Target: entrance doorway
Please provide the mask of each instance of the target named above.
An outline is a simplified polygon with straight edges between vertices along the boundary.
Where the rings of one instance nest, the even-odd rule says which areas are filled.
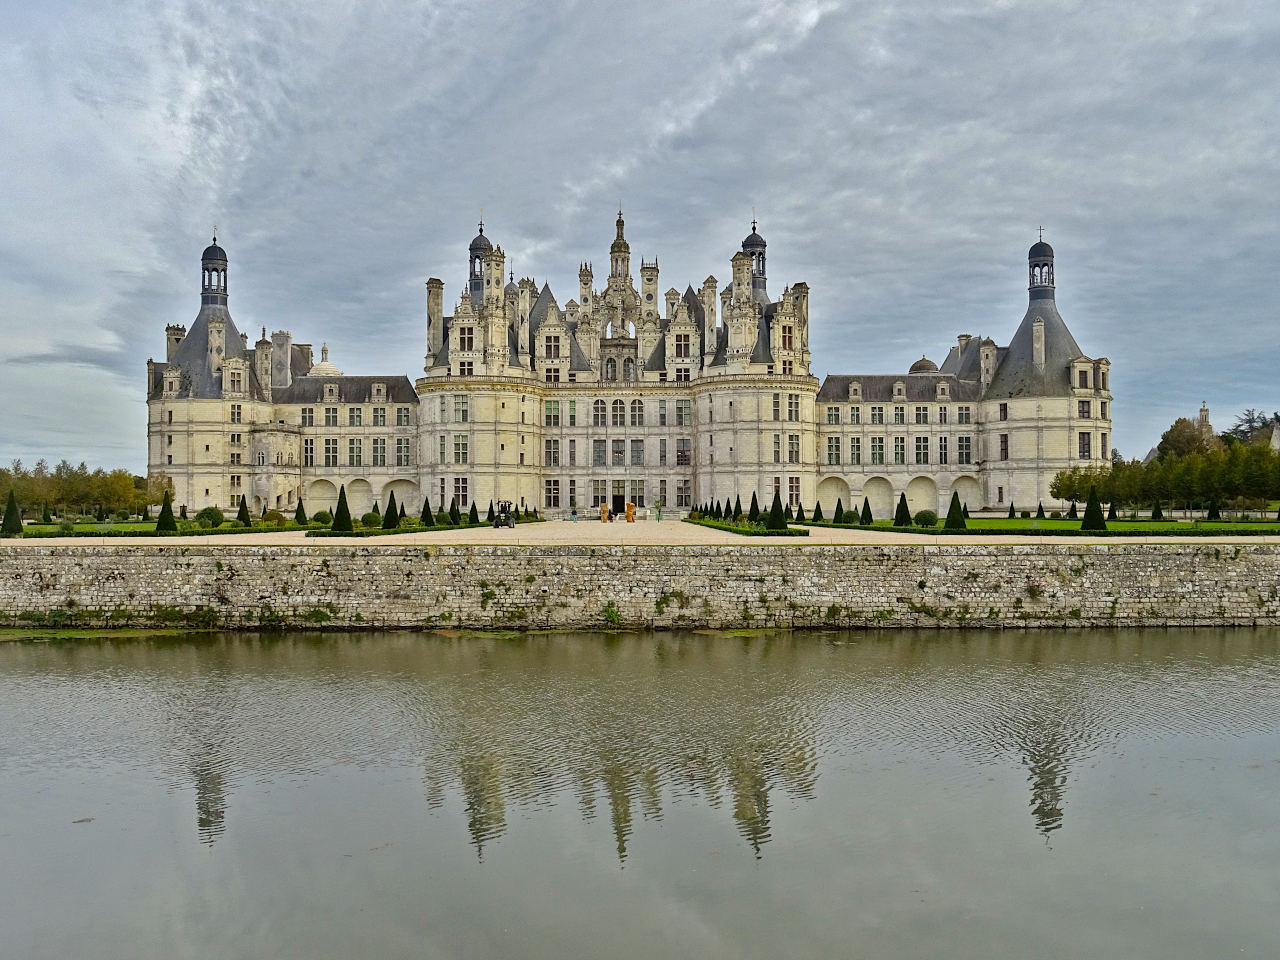
[[[614,494],[611,499],[611,509],[615,515],[622,515],[625,511],[625,496],[620,494]]]

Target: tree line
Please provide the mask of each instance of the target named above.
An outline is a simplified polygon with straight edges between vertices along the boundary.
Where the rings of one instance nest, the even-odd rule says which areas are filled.
[[[43,458],[32,467],[25,466],[21,460],[14,459],[8,467],[0,467],[0,501],[7,501],[10,490],[26,516],[41,513],[46,507],[58,515],[126,511],[139,514],[145,505],[159,503],[171,483],[164,477],[148,478],[135,475],[122,468],[109,470],[99,467],[91,470],[84,461],[74,466],[64,459],[51,469]]]

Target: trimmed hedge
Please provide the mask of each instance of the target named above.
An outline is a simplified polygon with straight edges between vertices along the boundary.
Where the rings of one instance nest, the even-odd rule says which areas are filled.
[[[703,526],[745,536],[809,536],[809,531],[805,529],[795,529],[787,528],[771,530],[761,526],[753,526],[729,523],[707,518],[694,519],[685,517],[682,522]]]
[[[883,525],[871,528],[883,532],[911,535],[945,536],[956,535],[994,536],[1073,537],[1127,537],[1140,538],[1203,537],[1280,536],[1280,529],[1261,533],[1247,530],[1210,530],[1188,523],[1186,530],[1171,531],[1166,529],[1158,531],[1138,530],[1113,530],[1093,531],[1073,529],[1052,529],[1030,528],[1019,529],[999,528],[969,528],[965,530],[949,530],[944,527],[928,528],[905,528]],[[829,521],[818,522],[806,521],[805,526],[819,526],[855,530],[869,529],[858,524],[835,524]]]

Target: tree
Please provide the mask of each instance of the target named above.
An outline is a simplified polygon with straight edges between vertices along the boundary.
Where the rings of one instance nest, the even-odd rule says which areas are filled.
[[[1072,501],[1065,519],[1074,520],[1078,519],[1077,507],[1075,501]]]
[[[1221,519],[1220,509],[1217,500],[1215,499],[1210,501],[1207,513],[1206,520],[1211,521],[1220,521]]]
[[[252,525],[252,520],[249,513],[247,505],[247,498],[243,494],[240,499],[239,509],[237,515],[237,521],[247,527]]]
[[[753,490],[750,507],[748,514],[748,521],[753,524],[760,522],[760,510],[758,505],[756,493]],[[775,490],[775,498],[778,496]]]
[[[962,530],[967,529],[963,509],[959,500],[958,493],[953,491],[953,493],[947,515],[944,525],[944,529],[952,530],[950,529]]]
[[[793,514],[789,502],[784,508],[784,518],[789,521],[795,519]]]
[[[451,525],[458,526],[461,522],[461,515],[458,507],[457,498],[455,495],[451,500],[449,512]]]
[[[378,505],[375,500],[369,512],[370,513],[377,517],[377,523],[381,526],[382,520],[382,513],[379,509]]]
[[[1180,457],[1194,452],[1203,453],[1208,452],[1212,445],[1212,439],[1206,436],[1195,423],[1186,418],[1179,418],[1163,433],[1157,448],[1157,455],[1162,460],[1169,456]]]
[[[860,525],[865,526],[871,526],[873,522],[872,512],[868,498],[864,497],[864,501],[859,520]]]
[[[1086,505],[1084,516],[1081,526],[1081,531],[1105,531],[1107,527],[1106,522],[1103,518],[1100,502],[1097,492],[1096,487],[1091,487]]]
[[[16,498],[14,488],[10,486],[6,507],[0,531],[4,536],[21,536],[23,529],[23,525]]]
[[[712,517],[717,520],[721,520],[723,516],[722,508],[720,502],[716,501],[713,508]]]
[[[770,530],[783,530],[787,529],[787,525],[783,508],[778,491],[775,490],[773,499],[766,522],[766,528]]]
[[[967,501],[962,508],[962,512],[963,516],[966,520],[970,518],[969,511],[967,505]]]
[[[403,502],[399,505],[398,516],[400,521],[405,520],[406,516],[405,508]]]
[[[740,518],[743,513],[740,496],[736,496],[735,499],[733,514],[733,519],[736,520]]]
[[[1107,520],[1117,520],[1117,515],[1116,504],[1114,500],[1109,503],[1109,507],[1107,516]]]
[[[912,526],[912,519],[905,495],[905,493],[900,493],[900,497],[897,507],[893,524],[896,527],[908,527]]]
[[[50,524],[53,522],[47,501],[43,506],[41,523],[46,524]]]
[[[431,510],[429,502],[429,497],[425,496],[420,518],[421,523],[425,526],[434,526],[436,522]]]
[[[381,527],[386,530],[392,530],[399,526],[399,514],[396,505],[394,490],[388,494],[387,508],[383,516]]]
[[[804,522],[806,519],[802,503],[797,505],[794,519],[798,522]]]
[[[341,485],[337,504],[332,522],[331,529],[336,532],[353,532],[354,529],[345,491],[345,485]]]
[[[1038,504],[1037,510],[1035,515],[1037,519],[1045,519],[1046,515],[1043,507],[1042,502]]]
[[[479,516],[476,504],[472,502],[468,516],[468,520],[471,525],[479,525]],[[536,518],[536,507],[534,513]]]
[[[177,532],[177,525],[173,514],[171,496],[168,490],[166,489],[155,528],[155,532]]]
[[[1013,502],[1014,501],[1010,501],[1008,516],[1009,519],[1013,519],[1016,517],[1015,506]]]
[[[1151,520],[1160,521],[1164,519],[1161,507],[1160,499],[1157,498],[1153,501],[1153,505],[1151,513]]]
[[[820,500],[816,502],[813,514],[811,519],[815,522],[824,520],[824,519]]]
[[[488,524],[492,525],[495,520],[495,510],[493,501],[490,500],[486,521]]]
[[[297,503],[294,520],[297,524],[304,526],[308,524],[308,519],[304,507],[302,498],[300,497]]]
[[[845,519],[843,506],[841,498],[838,498],[832,522],[835,524],[843,524]]]

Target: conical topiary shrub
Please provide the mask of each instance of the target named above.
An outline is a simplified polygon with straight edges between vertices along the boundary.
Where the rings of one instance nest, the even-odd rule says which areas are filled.
[[[396,504],[394,491],[391,491],[388,496],[387,507],[382,520],[382,529],[391,530],[398,527],[399,519],[399,513]]]
[[[437,523],[430,508],[429,497],[424,496],[424,500],[420,518],[421,523],[425,526],[433,526]]]
[[[953,492],[947,516],[944,525],[944,529],[952,530],[950,529],[963,530],[967,528],[963,511],[957,492]]]
[[[1117,519],[1117,512],[1115,500],[1114,499],[1109,503],[1109,507],[1106,520],[1113,521]]]
[[[833,515],[833,524],[843,524],[845,520],[844,511],[841,498],[838,498],[834,514]]]
[[[455,526],[459,525],[461,522],[461,514],[459,510],[456,496],[452,498],[449,511],[450,523]]]
[[[160,533],[167,532],[177,532],[177,524],[173,514],[170,491],[166,490],[163,499],[158,519],[155,527],[155,531]]]
[[[474,501],[471,505],[468,516],[468,520],[471,525],[478,525],[480,521],[478,511]],[[534,514],[536,517],[536,508]]]
[[[340,485],[338,502],[334,514],[331,529],[336,532],[352,532],[354,528],[345,492],[345,485]]]
[[[804,512],[803,503],[797,505],[794,519],[798,522],[803,522],[807,519]]]
[[[1161,521],[1164,519],[1160,501],[1158,498],[1154,501],[1151,513],[1151,519],[1155,521]]]
[[[750,523],[754,524],[760,522],[760,513],[756,493],[753,492],[750,506],[747,518]]]
[[[1075,501],[1072,501],[1066,515],[1066,519],[1071,520],[1075,520],[1079,519]]]
[[[44,524],[50,524],[53,522],[47,501],[43,506],[41,522]]]
[[[963,515],[966,520],[970,518],[969,509],[968,511],[967,503],[965,503],[962,509]]]
[[[188,519],[187,508],[185,504],[183,504],[180,509],[180,518],[184,521]]]
[[[8,496],[2,524],[0,528],[0,532],[5,536],[21,536],[23,529],[22,519],[18,508],[14,489],[11,487]]]
[[[403,502],[402,502],[399,507],[398,515],[400,520],[403,521],[406,517],[406,513],[405,508]]]
[[[893,525],[896,527],[908,527],[912,526],[912,519],[905,495],[905,493],[900,493],[900,496],[895,514]]]
[[[720,503],[718,500],[714,505],[712,515],[713,519],[720,520],[723,518],[723,511]]]
[[[489,504],[486,520],[488,524],[492,525],[495,520],[495,510],[493,501],[491,500]]]
[[[1216,498],[1211,500],[1207,511],[1206,520],[1211,521],[1219,521],[1221,518],[1220,510]]]
[[[791,509],[789,502],[788,504],[784,506],[784,518],[789,521],[793,520],[794,516]]]
[[[858,522],[863,526],[871,526],[873,523],[873,516],[868,497],[864,497],[864,501]]]
[[[773,530],[785,530],[787,526],[783,507],[780,500],[779,493],[775,490],[771,507],[765,522],[766,529]]]
[[[236,520],[247,527],[252,525],[252,522],[247,505],[247,499],[245,495],[241,495],[239,507]]]
[[[260,517],[261,520],[265,520],[267,513],[267,506],[265,500],[264,502],[262,510]]]
[[[815,522],[822,521],[824,520],[821,503],[819,500],[815,505],[814,511],[811,519]]]
[[[1045,519],[1046,515],[1042,503],[1038,503],[1037,511],[1035,515],[1037,519]]]
[[[307,515],[305,511],[302,498],[299,498],[296,506],[294,519],[296,523],[303,526],[307,525],[308,521]]]
[[[375,500],[369,512],[370,513],[377,517],[377,523],[381,526],[382,518],[382,513],[379,508],[377,503]]]
[[[1105,531],[1107,526],[1103,516],[1100,503],[1095,486],[1091,485],[1081,526],[1081,531]]]

